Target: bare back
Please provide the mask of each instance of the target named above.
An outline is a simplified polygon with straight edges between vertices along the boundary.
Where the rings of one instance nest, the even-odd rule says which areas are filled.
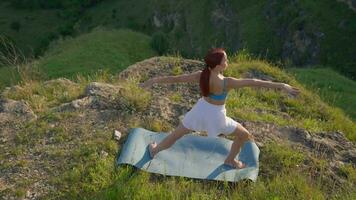
[[[225,87],[225,91],[228,92],[230,88],[229,89],[228,79],[221,74],[215,74],[211,73],[210,75],[209,82],[209,86],[210,90],[209,93],[216,94],[221,94],[223,91],[224,86],[223,84],[225,78],[226,83]],[[188,74],[184,74],[184,75],[168,77],[167,82],[171,81],[174,82],[192,82],[197,83],[199,84],[202,71],[201,70]],[[225,100],[219,100],[213,99],[209,97],[203,97],[206,101],[212,104],[217,105],[221,105],[225,104]]]
[[[222,75],[221,74],[217,75],[211,74],[209,80],[209,93],[215,94],[217,95],[222,93],[223,92],[224,84],[223,86],[224,78],[226,78]],[[217,105],[221,105],[225,104],[225,100],[219,100],[213,99],[209,97],[203,97],[205,100],[212,104]],[[228,91],[228,88],[225,89]]]

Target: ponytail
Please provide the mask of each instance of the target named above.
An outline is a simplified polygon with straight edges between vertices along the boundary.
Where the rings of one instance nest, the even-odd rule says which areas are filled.
[[[208,67],[205,67],[201,74],[200,79],[200,87],[202,96],[208,96],[209,94],[209,83],[210,75],[210,71]]]
[[[204,59],[206,66],[202,72],[200,78],[200,87],[202,96],[208,96],[210,91],[209,90],[209,85],[210,73],[211,73],[210,69],[214,69],[216,66],[220,64],[224,56],[224,54],[225,50],[221,48],[216,48],[209,50],[209,52],[207,54]]]

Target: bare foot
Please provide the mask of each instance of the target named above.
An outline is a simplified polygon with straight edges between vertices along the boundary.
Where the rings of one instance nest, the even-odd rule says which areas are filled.
[[[155,154],[156,154],[154,150],[156,148],[157,144],[156,142],[152,142],[154,143],[150,143],[149,146],[149,153],[151,158],[154,158]]]
[[[231,167],[239,169],[245,168],[246,166],[245,164],[238,160],[235,159],[231,161],[225,160],[224,164],[225,164]]]

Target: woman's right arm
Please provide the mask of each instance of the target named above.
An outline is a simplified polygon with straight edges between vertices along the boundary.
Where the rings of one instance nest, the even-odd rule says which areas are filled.
[[[147,88],[152,86],[153,84],[158,83],[173,83],[192,82],[199,82],[201,71],[197,71],[189,74],[186,74],[174,76],[164,76],[152,78],[144,82],[145,83],[140,84],[141,87]]]

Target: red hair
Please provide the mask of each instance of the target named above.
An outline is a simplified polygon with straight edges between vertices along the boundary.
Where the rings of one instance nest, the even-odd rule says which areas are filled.
[[[208,96],[209,94],[209,88],[210,70],[208,69],[214,69],[217,65],[221,64],[222,58],[223,60],[225,50],[221,48],[213,48],[208,52],[204,59],[206,66],[202,72],[200,78],[200,87],[202,96]]]

